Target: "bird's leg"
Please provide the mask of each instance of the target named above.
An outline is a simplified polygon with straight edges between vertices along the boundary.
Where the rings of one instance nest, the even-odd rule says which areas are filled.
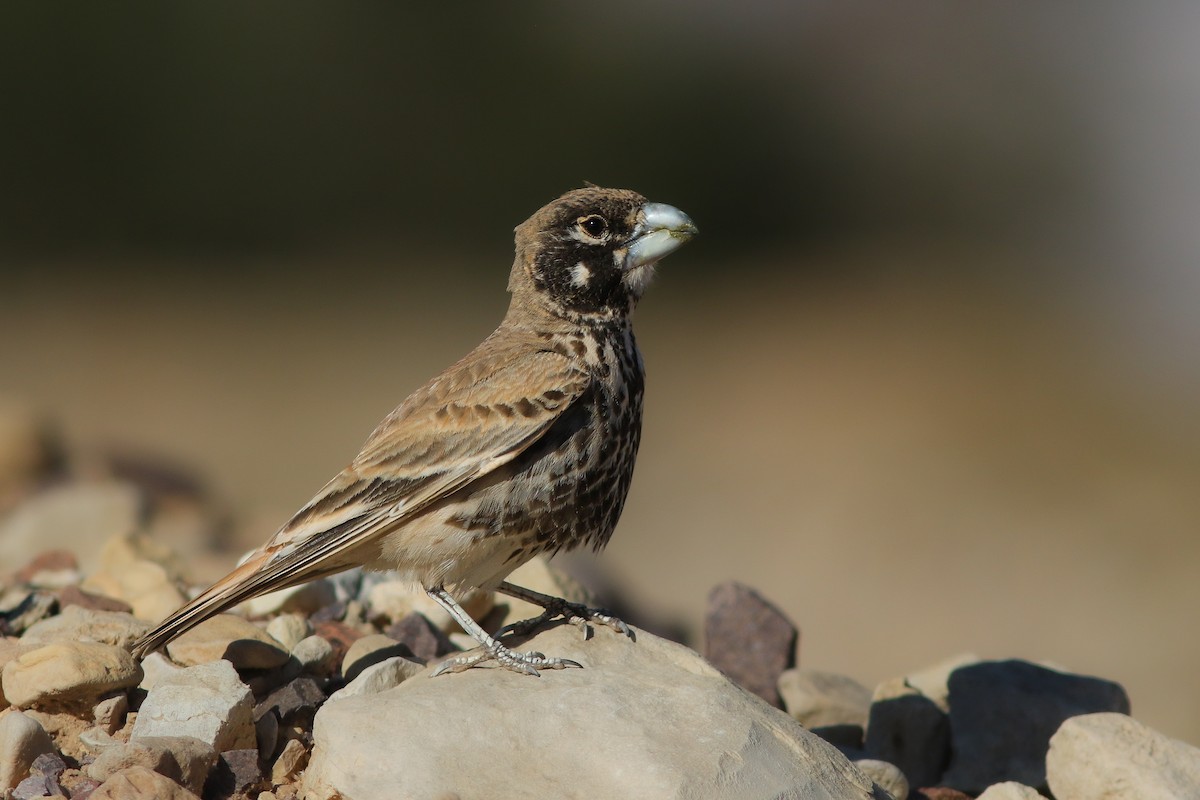
[[[425,589],[428,595],[449,612],[463,629],[481,644],[480,648],[442,662],[433,672],[432,677],[448,672],[461,672],[485,661],[494,660],[501,666],[512,671],[533,676],[539,676],[538,669],[561,669],[569,667],[582,667],[580,663],[567,659],[548,657],[539,652],[520,652],[509,649],[487,633],[471,618],[442,586]]]
[[[532,590],[504,581],[497,587],[497,591],[518,599],[540,606],[546,609],[540,616],[503,626],[496,634],[497,638],[512,634],[524,635],[557,616],[578,627],[584,632],[585,639],[590,638],[592,634],[591,622],[604,625],[635,640],[635,633],[626,623],[601,609],[595,609],[557,597]]]

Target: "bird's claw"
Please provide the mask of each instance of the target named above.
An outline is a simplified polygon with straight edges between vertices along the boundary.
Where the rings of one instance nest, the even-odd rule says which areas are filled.
[[[461,672],[487,661],[496,661],[499,666],[518,673],[538,677],[540,669],[582,668],[582,664],[570,659],[549,657],[538,651],[522,652],[513,650],[494,640],[491,645],[484,646],[444,661],[435,668],[430,677],[435,677],[447,672]]]

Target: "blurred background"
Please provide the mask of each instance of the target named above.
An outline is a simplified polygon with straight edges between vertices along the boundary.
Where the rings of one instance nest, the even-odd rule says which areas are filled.
[[[0,406],[47,421],[72,453],[106,453],[174,466],[197,480],[225,521],[207,532],[215,554],[194,567],[205,580],[266,537],[353,455],[376,422],[416,386],[481,340],[504,314],[512,228],[545,202],[585,181],[630,187],[689,212],[703,235],[664,264],[637,317],[650,378],[642,454],[624,518],[606,555],[569,560],[644,623],[699,641],[706,592],[733,578],[758,588],[802,627],[801,664],[849,674],[870,685],[962,652],[1047,661],[1124,683],[1137,717],[1171,735],[1200,744],[1200,358],[1200,49],[1200,5],[1008,4],[672,3],[457,5],[299,2],[6,6],[0,36]]]

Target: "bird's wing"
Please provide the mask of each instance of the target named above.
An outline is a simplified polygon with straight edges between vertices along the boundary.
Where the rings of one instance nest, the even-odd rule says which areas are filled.
[[[207,618],[249,598],[339,572],[356,564],[357,550],[400,525],[425,508],[514,459],[537,440],[588,387],[588,375],[558,352],[503,349],[467,357],[414,393],[375,429],[356,458],[249,559],[134,644],[134,653],[148,653]]]

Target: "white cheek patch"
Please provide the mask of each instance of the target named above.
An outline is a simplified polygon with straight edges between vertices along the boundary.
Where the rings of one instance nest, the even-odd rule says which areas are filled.
[[[571,269],[571,280],[574,285],[581,287],[588,285],[591,275],[591,271],[582,261],[575,264]]]
[[[653,277],[655,270],[654,264],[650,264],[632,269],[624,273],[622,280],[632,296],[635,298],[640,298]]]
[[[623,270],[628,253],[628,249],[623,247],[613,251],[613,262],[615,267]]]

